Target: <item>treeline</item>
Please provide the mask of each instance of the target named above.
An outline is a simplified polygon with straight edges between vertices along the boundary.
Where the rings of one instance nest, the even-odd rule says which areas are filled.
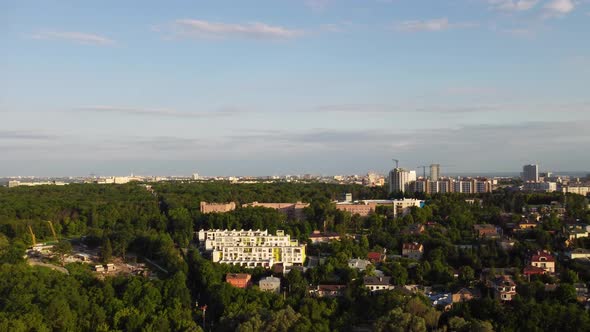
[[[22,332],[31,331],[202,331],[195,321],[194,313],[191,309],[190,291],[186,288],[186,277],[181,271],[162,281],[136,277],[120,277],[108,278],[103,281],[96,279],[86,266],[75,264],[68,265],[69,275],[43,268],[32,268],[23,264],[5,264],[0,266],[0,331]]]

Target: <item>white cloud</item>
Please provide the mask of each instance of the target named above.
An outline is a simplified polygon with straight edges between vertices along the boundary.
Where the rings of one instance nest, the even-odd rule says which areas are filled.
[[[321,11],[325,9],[332,1],[333,0],[305,0],[305,5],[311,8],[312,10],[317,11]]]
[[[575,3],[571,0],[552,0],[543,7],[547,10],[549,16],[558,16],[567,14],[574,10],[575,6]]]
[[[229,38],[233,37],[242,38],[267,39],[289,39],[298,37],[304,34],[303,30],[291,29],[285,27],[258,22],[240,24],[216,22],[212,22],[203,20],[189,19],[177,19],[168,28],[164,29],[157,27],[158,31],[170,32],[173,36],[187,38]]]
[[[99,35],[79,32],[65,31],[40,31],[30,36],[35,39],[48,40],[62,40],[71,41],[80,44],[91,45],[106,46],[111,45],[115,43],[115,41],[109,38]]]
[[[488,0],[488,2],[494,9],[506,11],[526,11],[531,9],[535,7],[539,2],[539,0]]]
[[[399,31],[415,32],[420,31],[441,31],[451,29],[473,27],[477,25],[473,23],[452,23],[446,18],[438,18],[440,19],[422,20],[424,21],[416,20],[412,20],[400,22],[395,24],[394,28]]]

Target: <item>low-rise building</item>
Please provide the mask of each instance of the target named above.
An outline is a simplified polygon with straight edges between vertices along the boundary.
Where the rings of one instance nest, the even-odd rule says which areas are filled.
[[[368,260],[366,260],[358,258],[353,258],[348,261],[348,266],[353,269],[356,269],[360,271],[364,271],[367,267],[367,266],[371,265],[371,262]]]
[[[295,203],[265,203],[254,202],[250,203],[242,204],[242,207],[262,207],[267,208],[274,209],[285,214],[292,219],[303,219],[304,215],[303,214],[303,209],[311,205],[308,203],[297,202]]]
[[[320,230],[314,230],[312,234],[311,234],[309,238],[312,244],[327,243],[328,243],[333,240],[340,240],[340,236],[338,233],[322,232],[318,231]]]
[[[481,297],[481,295],[479,291],[475,289],[461,288],[459,291],[452,293],[452,302],[454,303],[470,301],[470,300],[477,299]]]
[[[576,248],[576,249],[566,252],[565,255],[567,257],[570,259],[586,259],[590,258],[590,250],[581,248]]]
[[[223,203],[216,203],[200,202],[200,212],[204,214],[215,213],[223,213],[232,211],[236,209],[236,205],[235,202]]]
[[[375,211],[377,203],[356,203],[345,202],[336,204],[336,209],[343,211],[349,212],[353,215],[357,214],[362,217],[366,217]]]
[[[273,292],[276,293],[280,293],[280,291],[281,279],[276,277],[270,276],[265,278],[264,278],[259,281],[259,286],[260,290],[265,291]]]
[[[310,294],[313,296],[318,297],[323,297],[330,298],[343,296],[346,289],[346,285],[324,285],[320,284],[314,289],[310,290]]]
[[[531,256],[531,266],[540,268],[544,270],[549,273],[555,273],[555,259],[553,255],[546,251],[539,251]]]
[[[563,231],[564,234],[567,239],[571,241],[581,238],[587,238],[589,235],[588,229],[588,225],[582,224],[574,224],[572,225],[568,225],[564,226]]]
[[[492,287],[494,292],[494,297],[502,301],[511,301],[517,293],[516,290],[516,284],[510,275],[502,275],[494,279],[492,283]]]
[[[489,224],[477,224],[473,226],[477,236],[480,238],[496,238],[500,237],[501,233],[501,231],[496,226]]]
[[[390,284],[390,277],[383,277],[365,276],[363,279],[364,284],[365,288],[366,288],[372,292],[386,290],[390,290],[394,289],[394,286]]]
[[[370,262],[374,264],[379,263],[385,261],[385,254],[378,252],[370,252],[367,254],[367,258]]]
[[[404,243],[402,246],[402,255],[403,257],[407,257],[411,259],[419,260],[421,259],[424,252],[424,248],[422,244],[415,242],[411,242],[413,243]]]
[[[229,273],[227,274],[226,275],[226,282],[233,286],[233,287],[240,288],[244,289],[250,286],[251,276],[250,274],[242,273]]]

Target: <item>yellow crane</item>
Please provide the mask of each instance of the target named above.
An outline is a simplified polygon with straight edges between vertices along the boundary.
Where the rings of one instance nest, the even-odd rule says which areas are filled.
[[[55,230],[53,226],[52,221],[47,220],[46,222],[48,223],[52,233],[55,241],[58,242],[59,242]]]
[[[32,241],[32,245],[35,246],[36,244],[36,238],[34,233],[30,224],[28,226],[27,224],[30,233],[31,235]]]

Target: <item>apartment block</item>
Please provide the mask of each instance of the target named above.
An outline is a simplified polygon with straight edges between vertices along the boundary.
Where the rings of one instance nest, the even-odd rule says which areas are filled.
[[[205,250],[211,253],[213,262],[236,265],[247,267],[263,267],[270,268],[275,264],[280,263],[286,267],[296,265],[301,266],[305,261],[305,245],[291,239],[289,235],[285,235],[283,230],[278,230],[276,235],[268,234],[267,230],[202,230],[198,232],[198,239]]]

